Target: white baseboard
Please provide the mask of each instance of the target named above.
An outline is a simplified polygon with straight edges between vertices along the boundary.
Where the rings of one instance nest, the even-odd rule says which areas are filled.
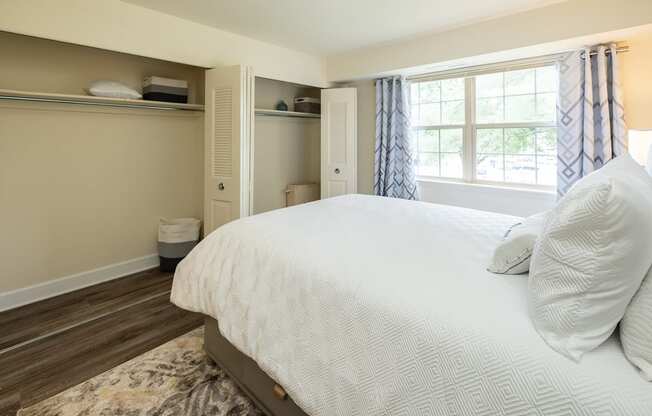
[[[158,254],[152,254],[143,257],[137,258],[64,277],[54,280],[35,285],[6,292],[0,293],[0,311],[11,309],[41,300],[118,278],[156,267],[160,264]]]

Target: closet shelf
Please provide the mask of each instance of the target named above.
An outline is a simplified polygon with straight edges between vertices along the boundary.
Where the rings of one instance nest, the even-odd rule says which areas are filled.
[[[0,89],[0,100],[10,100],[61,103],[101,106],[119,107],[149,109],[168,110],[204,111],[204,105],[142,100],[115,98],[100,97],[87,95],[78,95],[37,92]]]
[[[311,118],[321,118],[320,114],[300,112],[288,111],[273,110],[267,109],[255,109],[255,114],[258,115],[268,116],[285,117]]]

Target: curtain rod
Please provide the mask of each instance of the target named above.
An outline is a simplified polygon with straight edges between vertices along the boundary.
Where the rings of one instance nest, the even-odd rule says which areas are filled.
[[[408,81],[427,80],[432,80],[450,78],[473,76],[498,71],[513,70],[549,64],[553,64],[561,59],[568,51],[553,54],[521,59],[485,64],[466,66],[412,75],[406,77]],[[625,45],[616,48],[617,53],[630,52],[629,46]],[[592,50],[589,56],[595,56],[598,51]],[[606,53],[610,53],[610,49],[606,49]]]
[[[622,53],[629,52],[629,46],[625,45],[626,46],[617,47],[616,49],[616,53]],[[598,51],[594,50],[591,50],[589,54],[589,56],[594,56],[598,54]],[[610,54],[611,53],[611,49],[606,49],[605,52],[606,54]]]

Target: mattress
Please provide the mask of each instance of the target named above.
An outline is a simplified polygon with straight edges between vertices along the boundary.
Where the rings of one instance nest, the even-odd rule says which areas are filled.
[[[551,350],[538,335],[529,321],[526,302],[527,276],[494,275],[486,271],[493,249],[515,217],[455,207],[351,194],[257,215],[224,225],[204,239],[176,269],[171,298],[177,306],[217,318],[221,334],[239,350],[256,361],[262,370],[283,386],[296,403],[311,416],[350,415],[546,415],[555,416],[652,415],[652,384],[643,380],[625,358],[615,335],[577,364]]]

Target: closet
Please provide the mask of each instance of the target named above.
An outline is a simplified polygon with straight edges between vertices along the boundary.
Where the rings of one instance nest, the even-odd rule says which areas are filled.
[[[234,219],[285,207],[287,191],[297,184],[315,184],[320,188],[319,195],[323,198],[356,192],[357,101],[355,88],[324,89],[257,77],[251,67],[234,66],[207,70],[205,81],[205,234]],[[321,115],[294,111],[294,97],[321,98]],[[276,104],[282,100],[287,104],[288,110],[276,110]],[[316,186],[301,189],[318,189]]]
[[[286,203],[286,191],[291,184],[313,184],[311,187],[319,191],[320,173],[320,114],[294,112],[293,102],[295,97],[320,98],[320,88],[302,86],[279,81],[256,77],[255,82],[253,153],[253,184],[252,213],[256,214],[284,207]],[[280,100],[287,104],[289,111],[281,111],[273,110]]]

